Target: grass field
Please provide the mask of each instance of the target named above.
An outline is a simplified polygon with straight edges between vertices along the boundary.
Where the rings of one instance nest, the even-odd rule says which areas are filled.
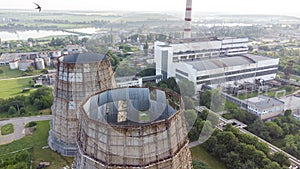
[[[20,79],[4,80],[0,80],[0,98],[7,98],[21,94],[23,94],[22,91],[23,88],[27,88],[31,86],[29,84],[28,82],[33,78],[23,78],[25,79]],[[29,92],[25,93],[28,94]]]
[[[3,126],[1,126],[1,135],[5,135],[12,134],[14,131],[14,127],[12,123],[8,123],[10,124],[7,124]]]
[[[18,70],[11,70],[10,71],[9,66],[0,66],[0,70],[4,71],[2,72],[4,73],[0,73],[0,79],[2,79],[13,78],[22,76],[22,71]]]
[[[206,152],[201,146],[198,146],[191,149],[191,151],[193,160],[196,160],[201,161],[206,163],[213,169],[226,169],[225,165],[215,158]]]
[[[71,163],[73,162],[73,158],[63,157],[48,148],[46,149],[42,149],[42,147],[47,146],[48,132],[50,128],[49,121],[39,121],[41,122],[37,122],[37,126],[35,131],[32,136],[27,136],[19,140],[13,142],[9,144],[0,146],[0,156],[11,152],[16,151],[27,148],[31,148],[32,146],[32,155],[34,163],[34,167],[42,160],[52,163],[51,164],[47,169],[56,169],[61,168],[64,166],[69,165],[71,168]]]

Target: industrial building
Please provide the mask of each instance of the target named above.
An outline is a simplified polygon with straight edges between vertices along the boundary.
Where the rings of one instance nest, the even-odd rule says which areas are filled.
[[[188,145],[187,131],[182,107],[183,103],[180,96],[173,92],[166,92],[158,89],[140,88],[118,88],[116,89],[99,92],[85,99],[79,108],[79,132],[77,142],[78,150],[75,165],[77,169],[112,169],[121,168],[136,169],[140,168],[149,169],[188,169],[192,168],[191,155]]]
[[[252,98],[246,100],[247,104],[247,111],[254,114],[263,120],[266,120],[271,119],[278,116],[284,112],[284,102],[283,102],[278,99],[266,96],[261,96]]]
[[[95,92],[110,89],[115,87],[114,77],[108,56],[92,53],[75,54],[59,57],[57,60],[58,64],[57,69],[57,73],[54,91],[54,99],[52,108],[51,108],[54,118],[51,124],[51,128],[48,141],[50,148],[66,156],[74,156],[77,149],[75,142],[78,130],[78,118],[77,113],[80,102],[87,96]]]
[[[34,61],[32,60],[21,60],[20,62],[19,60],[18,67],[19,65],[19,70],[24,71],[26,71],[29,67],[34,66]]]
[[[249,82],[254,82],[255,79],[271,80],[275,78],[278,69],[279,59],[277,59],[261,56],[251,54],[247,54],[248,50],[247,44],[248,38],[210,38],[208,39],[196,38],[186,39],[165,42],[155,42],[155,51],[156,75],[162,75],[163,79],[171,77],[176,77],[177,79],[186,78],[194,83],[198,92],[204,84],[214,86],[222,84],[229,84]]]
[[[178,79],[186,78],[194,83],[196,91],[200,91],[203,85],[207,85],[214,87],[221,85],[249,82],[253,83],[256,79],[260,79],[266,81],[274,79],[278,70],[279,60],[267,57],[248,54],[248,38],[234,37],[210,37],[196,38],[192,37],[192,22],[191,14],[192,12],[192,0],[187,0],[185,18],[184,39],[174,39],[163,42],[157,40],[154,44],[154,61],[156,64],[156,76],[162,76],[162,79],[166,79],[170,77],[175,77]]]
[[[37,70],[40,70],[45,69],[44,59],[40,58],[36,58],[35,61],[35,66]]]

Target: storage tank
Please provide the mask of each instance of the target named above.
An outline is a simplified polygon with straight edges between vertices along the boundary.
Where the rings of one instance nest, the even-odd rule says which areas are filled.
[[[9,64],[9,68],[12,70],[18,69],[19,65],[19,61],[17,60],[12,60],[14,61],[10,61]]]
[[[35,61],[35,65],[37,70],[41,70],[46,68],[45,67],[44,60],[41,58],[36,58]]]

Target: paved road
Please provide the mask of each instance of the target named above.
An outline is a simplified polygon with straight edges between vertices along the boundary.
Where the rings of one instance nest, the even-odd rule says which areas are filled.
[[[0,79],[0,81],[3,80],[9,80],[18,79],[31,78],[39,76],[40,75],[34,75],[32,76],[25,76],[13,78]]]
[[[33,116],[29,117],[13,118],[8,120],[0,121],[0,126],[2,126],[6,124],[11,123],[14,125],[14,132],[13,134],[5,135],[4,136],[0,135],[0,145],[7,144],[15,140],[21,139],[21,138],[25,136],[25,129],[24,127],[26,123],[33,121],[39,121],[50,120],[54,117],[51,115],[45,115],[41,116]]]

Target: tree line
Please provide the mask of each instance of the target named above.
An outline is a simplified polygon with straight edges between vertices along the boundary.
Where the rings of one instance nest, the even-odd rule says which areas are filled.
[[[30,156],[30,152],[29,152],[26,150],[12,154],[1,156],[0,157],[0,168],[11,169],[29,169],[31,164],[32,157]]]
[[[227,168],[238,169],[286,169],[290,166],[290,162],[287,156],[281,152],[271,154],[268,145],[259,141],[257,137],[242,133],[236,128],[229,124],[221,131],[217,129],[213,134],[202,146],[211,154],[217,158],[224,162]]]
[[[290,162],[288,158],[285,154],[281,153],[277,153],[271,154],[270,149],[267,144],[259,141],[257,137],[242,133],[236,128],[229,124],[224,127],[223,131],[216,129],[207,141],[202,144],[203,148],[209,153],[221,161],[225,164],[227,168],[234,169],[286,169],[290,166]],[[191,116],[196,116],[196,120],[193,127],[190,131],[188,136],[191,141],[195,141],[199,139],[200,132],[206,127],[210,127],[212,131],[212,125],[205,125],[212,123],[207,123],[206,119],[209,112],[205,110],[199,113],[191,110],[185,112],[186,119],[192,119]],[[191,122],[187,120],[187,124]]]
[[[52,89],[47,87],[42,87],[33,92],[28,96],[21,95],[19,96],[13,97],[6,99],[0,99],[0,113],[1,115],[6,117],[21,116],[26,114],[31,115],[29,114],[32,109],[32,107],[37,110],[41,110],[46,109],[51,107],[53,100]]]
[[[272,143],[276,144],[276,141],[278,147],[289,153],[297,158],[300,158],[300,121],[298,121],[294,118],[292,117],[291,112],[290,110],[287,110],[284,116],[279,117],[272,121],[264,122],[262,120],[258,119],[248,126],[248,130],[253,133],[262,138]]]

